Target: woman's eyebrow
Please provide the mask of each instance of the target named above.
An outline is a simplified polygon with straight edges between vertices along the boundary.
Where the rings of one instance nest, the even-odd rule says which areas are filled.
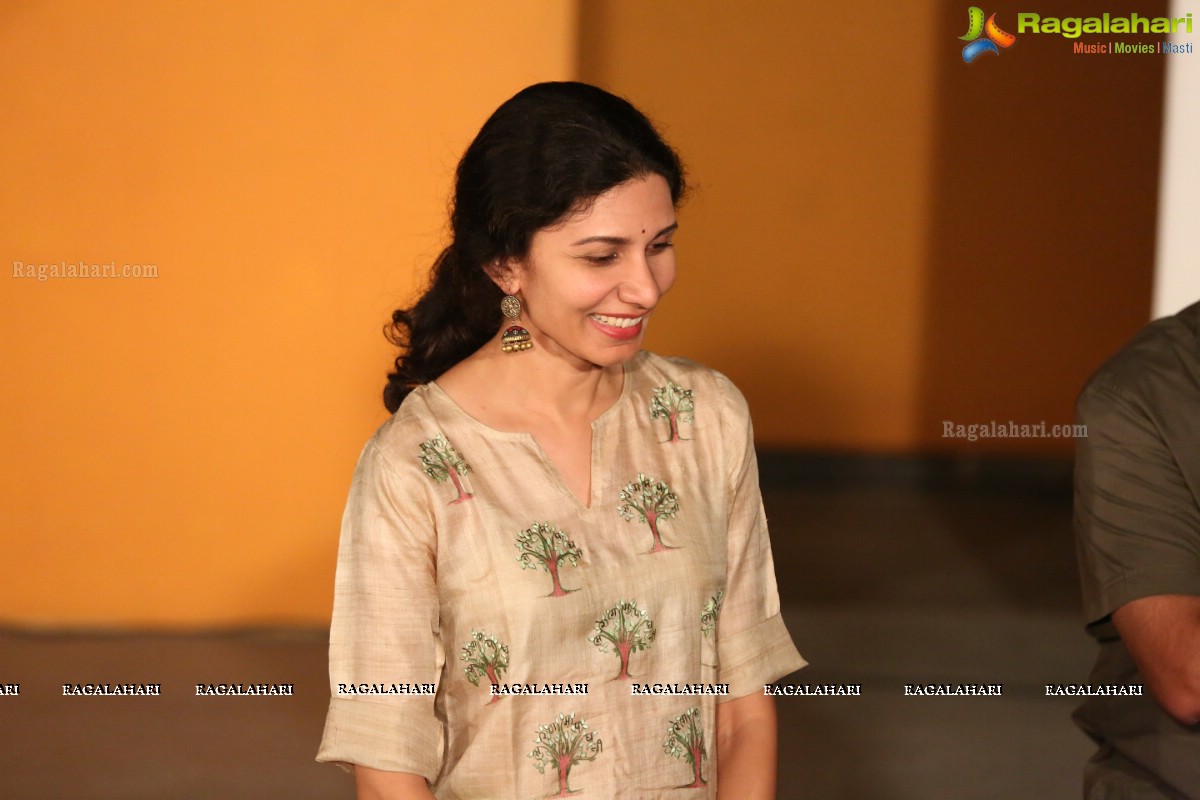
[[[585,238],[572,243],[571,246],[577,246],[597,242],[614,245],[625,245],[630,243],[630,239],[623,237],[598,235]],[[671,232],[675,231],[678,227],[678,223],[675,222],[660,231],[652,238],[657,238]]]

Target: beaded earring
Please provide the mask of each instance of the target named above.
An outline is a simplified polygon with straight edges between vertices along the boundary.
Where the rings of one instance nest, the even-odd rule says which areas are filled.
[[[528,331],[519,325],[513,324],[504,331],[502,338],[502,351],[507,352],[514,352],[531,349],[533,345]],[[505,295],[501,302],[501,310],[505,317],[515,321],[520,315],[522,308],[519,298],[513,295]]]

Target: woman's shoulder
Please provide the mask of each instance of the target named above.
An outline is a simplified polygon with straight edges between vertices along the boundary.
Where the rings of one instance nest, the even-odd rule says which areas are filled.
[[[687,358],[676,356],[664,356],[648,351],[641,351],[635,365],[643,384],[652,387],[651,391],[672,391],[666,387],[674,386],[676,391],[688,391],[694,397],[700,395],[718,399],[724,409],[738,413],[747,413],[745,398],[735,384],[722,372]]]
[[[366,447],[378,450],[381,456],[390,461],[406,460],[410,457],[419,456],[423,448],[439,438],[445,439],[447,435],[438,424],[438,417],[433,410],[433,384],[426,384],[417,387],[405,397],[400,406],[390,417],[377,427],[368,441]]]

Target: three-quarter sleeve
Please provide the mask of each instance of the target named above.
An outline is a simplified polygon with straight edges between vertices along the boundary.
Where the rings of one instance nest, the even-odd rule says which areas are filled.
[[[416,465],[404,471],[385,458],[377,437],[365,446],[355,470],[342,523],[336,572],[334,604],[330,635],[329,666],[332,696],[317,760],[360,765],[382,770],[416,773],[434,782],[440,770],[444,751],[444,727],[435,710],[435,694],[420,692],[438,681],[446,657],[439,635],[439,609],[436,582],[436,532],[432,518],[422,507],[423,493]]]
[[[1113,389],[1092,385],[1081,395],[1077,403],[1077,422],[1086,425],[1086,436],[1077,440],[1075,476],[1075,529],[1087,623],[1097,622],[1130,601],[1150,595],[1171,594],[1200,595],[1200,510],[1175,456],[1151,415],[1136,400]]]
[[[793,643],[782,619],[768,530],[759,485],[759,478],[748,406],[740,391],[724,376],[717,375],[723,403],[721,419],[728,466],[728,504],[726,584],[718,627],[718,673],[720,682],[729,684],[729,696],[720,698],[724,701],[762,691],[762,687],[806,665]]]

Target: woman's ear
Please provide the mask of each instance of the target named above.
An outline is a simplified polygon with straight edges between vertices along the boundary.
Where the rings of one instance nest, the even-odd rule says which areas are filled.
[[[511,259],[498,259],[488,265],[485,270],[494,283],[507,295],[515,295],[520,289],[519,271],[516,262]]]

